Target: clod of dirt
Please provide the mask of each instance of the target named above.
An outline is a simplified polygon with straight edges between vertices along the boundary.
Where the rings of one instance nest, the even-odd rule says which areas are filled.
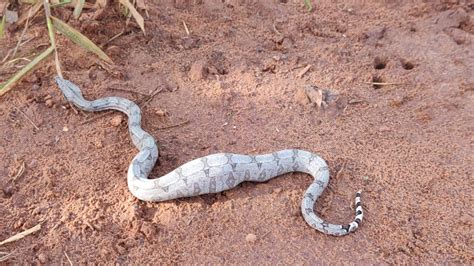
[[[155,113],[159,116],[162,117],[164,117],[168,114],[166,112],[161,109],[157,109]]]
[[[110,124],[115,127],[117,127],[121,124],[123,120],[123,116],[121,115],[115,115],[111,120]]]
[[[189,76],[192,81],[196,81],[201,80],[206,78],[208,73],[207,63],[203,60],[200,60],[193,63],[189,72]]]
[[[451,28],[444,31],[457,43],[455,44],[461,45],[468,42],[469,38],[470,37],[468,33],[458,28]]]
[[[158,231],[154,225],[150,223],[143,223],[140,230],[145,236],[148,240],[156,239],[158,237],[156,236]]]
[[[385,34],[386,30],[387,29],[383,26],[378,26],[368,30],[364,35],[365,35],[366,39],[368,45],[374,45],[378,42],[377,41],[383,38]]]
[[[448,10],[443,12],[439,14],[434,23],[437,25],[438,30],[443,30],[449,28],[458,28],[461,24],[466,22],[469,21],[469,16],[465,10],[461,8],[459,8],[455,10]]]
[[[48,99],[45,101],[45,105],[49,108],[50,108],[54,106],[54,103],[52,99]]]
[[[39,253],[37,257],[40,263],[44,264],[48,261],[48,257],[43,253]]]
[[[14,190],[12,186],[8,185],[9,186],[5,186],[2,191],[3,191],[3,194],[5,198],[8,198],[12,196],[14,192]]]
[[[257,236],[254,234],[251,233],[249,234],[245,237],[246,242],[250,243],[254,243],[257,239]]]
[[[303,88],[299,88],[295,96],[295,97],[297,101],[298,102],[303,105],[311,104],[311,106],[315,106],[315,105],[319,108],[324,107],[328,104],[324,101],[323,90],[320,89],[315,86],[310,85]]]

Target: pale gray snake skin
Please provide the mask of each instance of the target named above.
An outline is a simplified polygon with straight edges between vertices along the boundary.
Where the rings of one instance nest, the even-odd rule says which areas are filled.
[[[129,132],[134,145],[138,148],[139,152],[132,160],[128,169],[127,180],[129,189],[134,196],[141,200],[148,201],[163,201],[211,193],[218,193],[235,187],[243,181],[264,182],[277,176],[292,172],[302,172],[313,176],[314,180],[304,194],[301,206],[302,215],[310,226],[326,234],[338,236],[345,235],[356,230],[363,219],[363,212],[360,199],[362,191],[356,192],[355,205],[356,217],[350,224],[340,225],[327,223],[314,213],[314,204],[329,183],[329,170],[325,161],[317,155],[306,151],[293,149],[279,151],[273,153],[254,156],[228,153],[213,154],[188,162],[162,177],[154,179],[147,179],[157,160],[159,152],[154,138],[141,128],[141,112],[139,107],[130,100],[118,97],[109,97],[88,101],[83,98],[80,88],[71,82],[56,76],[56,82],[67,100],[83,110],[93,112],[111,109],[120,111],[128,115],[128,122]]]

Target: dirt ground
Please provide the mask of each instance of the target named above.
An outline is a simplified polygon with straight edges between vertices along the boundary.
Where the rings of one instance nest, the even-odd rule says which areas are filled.
[[[77,112],[69,106],[54,83],[55,66],[52,57],[0,100],[0,241],[40,223],[43,227],[34,234],[0,247],[0,252],[14,252],[5,264],[62,264],[107,263],[132,264],[152,263],[273,264],[356,263],[474,263],[473,223],[474,39],[474,5],[459,1],[342,1],[314,1],[314,12],[308,13],[301,1],[251,1],[239,0],[187,1],[150,1],[145,36],[134,22],[117,38],[107,42],[124,28],[118,11],[112,10],[92,21],[93,13],[85,13],[82,20],[69,22],[103,47],[116,64],[108,66],[59,35],[58,48],[64,76],[78,84],[89,99],[115,95],[142,102],[144,128],[156,138],[160,148],[160,162],[152,173],[157,177],[192,159],[217,152],[257,154],[288,148],[298,148],[318,153],[328,162],[331,170],[330,184],[315,206],[319,214],[330,222],[347,223],[353,218],[353,199],[355,191],[362,188],[365,219],[357,231],[344,237],[327,236],[309,227],[300,215],[299,204],[312,178],[304,174],[288,174],[262,184],[245,183],[232,190],[217,194],[157,203],[140,202],[129,193],[126,182],[128,164],[137,152],[129,138],[125,118],[115,113],[105,114]],[[34,38],[19,50],[19,56],[46,49],[48,41],[42,17],[38,17],[25,35]],[[310,104],[302,88],[312,85],[329,92],[324,109]],[[10,30],[0,49],[1,59],[13,48],[22,28]],[[2,81],[16,70],[2,69]],[[245,241],[247,234],[256,234],[256,242]],[[61,11],[57,16],[65,18],[71,11]],[[372,81],[396,84],[374,86]],[[23,161],[25,172],[16,178]],[[149,102],[144,101],[148,94],[156,94]],[[186,34],[184,22],[191,33]]]

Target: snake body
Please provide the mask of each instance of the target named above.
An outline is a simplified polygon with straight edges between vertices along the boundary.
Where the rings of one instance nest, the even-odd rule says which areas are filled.
[[[301,150],[291,149],[256,156],[228,153],[214,154],[199,158],[188,162],[160,178],[147,179],[157,160],[159,152],[154,138],[141,128],[141,112],[139,107],[133,102],[127,99],[118,97],[107,97],[91,101],[85,100],[79,87],[73,83],[60,77],[56,77],[56,82],[67,100],[82,110],[94,112],[112,109],[125,113],[128,117],[128,126],[130,135],[134,145],[138,148],[139,152],[132,160],[128,168],[127,181],[130,192],[140,200],[149,201],[162,201],[211,193],[216,193],[233,188],[244,181],[263,182],[280,175],[292,172],[302,172],[312,175],[314,180],[304,194],[301,206],[302,215],[307,223],[312,227],[326,234],[341,236],[356,230],[363,219],[363,212],[360,199],[362,191],[356,192],[355,203],[356,213],[355,218],[351,223],[344,225],[330,224],[321,219],[314,211],[314,204],[329,183],[329,170],[325,161],[316,154]]]

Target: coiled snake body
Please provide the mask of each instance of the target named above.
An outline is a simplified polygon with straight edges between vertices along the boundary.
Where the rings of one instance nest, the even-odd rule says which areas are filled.
[[[139,152],[132,160],[128,169],[127,179],[128,187],[132,194],[141,200],[148,201],[162,201],[211,193],[216,193],[233,188],[243,181],[263,182],[280,175],[291,172],[303,172],[312,175],[315,179],[305,192],[301,206],[302,215],[310,226],[326,234],[340,236],[356,230],[363,217],[363,213],[360,200],[361,192],[357,192],[355,200],[356,212],[355,218],[351,223],[344,225],[329,224],[315,214],[313,205],[329,183],[329,171],[326,162],[315,154],[306,151],[293,149],[255,156],[227,153],[212,154],[186,163],[169,173],[157,179],[147,179],[157,160],[159,152],[154,138],[141,128],[141,112],[139,107],[130,100],[118,97],[109,97],[88,101],[83,98],[80,88],[73,83],[60,77],[56,77],[56,82],[67,100],[83,110],[92,112],[110,109],[121,111],[128,116],[128,122],[129,132],[134,145],[138,148]]]

